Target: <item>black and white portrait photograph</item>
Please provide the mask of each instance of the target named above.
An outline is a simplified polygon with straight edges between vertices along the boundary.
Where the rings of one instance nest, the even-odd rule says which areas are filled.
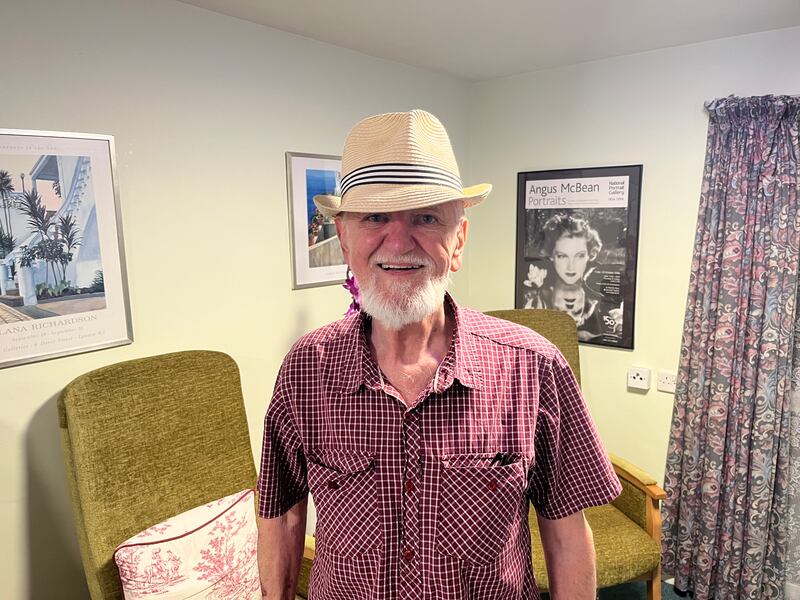
[[[515,308],[552,309],[568,313],[575,320],[580,342],[622,348],[632,348],[635,300],[636,253],[638,237],[638,216],[642,166],[638,165],[519,173],[518,183],[518,209]]]

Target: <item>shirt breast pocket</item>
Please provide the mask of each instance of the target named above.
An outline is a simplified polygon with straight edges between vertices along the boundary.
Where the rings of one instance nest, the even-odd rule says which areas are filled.
[[[442,456],[436,546],[438,552],[474,564],[487,564],[497,559],[506,544],[517,535],[524,515],[527,511],[527,500],[524,494],[526,483],[525,468],[521,459],[506,465],[491,465],[492,454],[471,454]]]
[[[382,541],[382,524],[377,498],[377,487],[373,454],[366,452],[343,450],[323,450],[307,456],[308,487],[313,497],[317,515],[316,542],[319,549],[343,557],[351,557],[375,548]]]

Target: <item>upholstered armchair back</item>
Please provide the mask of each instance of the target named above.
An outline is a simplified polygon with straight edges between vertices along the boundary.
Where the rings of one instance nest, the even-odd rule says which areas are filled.
[[[89,590],[93,600],[123,598],[112,554],[117,544],[152,525],[197,506],[255,485],[256,476],[237,366],[231,357],[218,352],[188,351],[129,361],[101,368],[77,378],[65,388],[57,403],[65,464],[81,552]]]

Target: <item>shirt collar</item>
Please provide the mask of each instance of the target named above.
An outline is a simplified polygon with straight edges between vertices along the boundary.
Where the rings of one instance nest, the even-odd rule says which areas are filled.
[[[447,309],[455,316],[455,331],[448,351],[439,366],[433,392],[440,393],[449,388],[455,379],[468,388],[481,389],[483,381],[475,343],[475,337],[472,333],[469,318],[448,293],[445,298]],[[353,393],[359,389],[362,384],[373,389],[380,389],[381,379],[377,365],[371,354],[366,336],[369,318],[362,310],[353,318],[351,323],[344,333],[344,349],[355,347],[356,352],[345,352],[350,359],[340,360],[339,377],[339,389],[346,393]],[[337,358],[328,353],[328,360]]]

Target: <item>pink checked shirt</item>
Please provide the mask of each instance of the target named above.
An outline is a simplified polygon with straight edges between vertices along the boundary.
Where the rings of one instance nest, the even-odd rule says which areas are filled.
[[[609,463],[573,375],[562,355],[551,343],[529,329],[456,306],[448,296],[448,307],[456,316],[456,334],[436,376],[412,407],[407,407],[396,389],[380,374],[366,342],[365,324],[369,319],[360,313],[307,334],[296,343],[283,363],[266,417],[259,484],[259,515],[269,518],[281,515],[311,492],[317,510],[316,553],[310,584],[310,600],[530,600],[539,598],[531,563],[528,518],[529,502],[546,519],[562,518],[590,506],[609,503],[622,489]],[[498,452],[505,454],[504,465],[492,460]]]

